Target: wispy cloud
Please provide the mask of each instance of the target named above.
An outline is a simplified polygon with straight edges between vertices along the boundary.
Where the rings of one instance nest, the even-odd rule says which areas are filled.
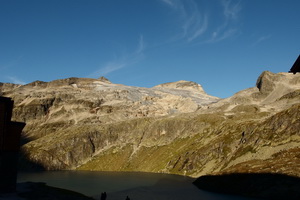
[[[270,37],[271,39],[271,35],[265,35],[267,36],[262,36],[257,39],[252,45],[252,46],[256,46],[262,42],[269,39]]]
[[[122,54],[121,56],[117,57],[113,60],[107,62],[103,65],[100,66],[100,68],[88,76],[95,78],[101,76],[105,76],[111,73],[126,67],[137,63],[143,59],[144,57],[145,42],[144,41],[143,35],[140,35],[137,47],[133,52],[129,53]]]
[[[27,83],[14,76],[7,76],[7,80],[8,78],[12,83],[17,84],[25,85]]]
[[[222,4],[224,9],[224,15],[226,18],[226,20],[234,20],[238,19],[238,17],[242,7],[241,8],[241,4],[240,1],[224,0],[222,0]]]
[[[174,6],[175,5],[173,0],[162,0],[162,1],[170,6]]]
[[[10,68],[15,66],[18,65],[19,61],[23,58],[23,55],[20,55],[20,56],[13,60],[9,61],[9,62],[4,64],[0,64],[0,69],[2,70]]]
[[[208,27],[208,15],[205,13],[200,11],[198,6],[196,2],[193,0],[184,0],[186,1],[178,0],[160,0],[163,2],[176,12],[177,16],[180,18],[182,31],[177,38],[178,39],[184,39],[188,42],[191,42],[197,39],[203,34],[205,33]]]
[[[221,0],[221,2],[223,10],[223,14],[222,21],[223,21],[220,25],[216,27],[212,33],[210,38],[205,42],[210,43],[216,43],[231,37],[237,34],[238,30],[236,26],[235,28],[235,23],[237,22],[239,18],[239,14],[242,8],[241,5],[240,1],[225,0]]]
[[[239,32],[237,27],[235,26],[237,21],[239,20],[239,15],[242,8],[240,1],[226,0],[220,0],[218,1],[221,8],[221,12],[216,11],[215,8],[209,8],[210,4],[204,1],[186,0],[159,0],[162,2],[175,11],[175,12],[180,19],[181,23],[182,32],[175,38],[178,40],[183,39],[190,43],[193,42],[194,44],[211,43],[216,43],[231,37],[235,35]],[[200,6],[199,2],[206,5],[206,9],[202,6]]]
[[[140,55],[143,53],[143,52],[145,48],[145,44],[144,40],[143,35],[140,35],[138,42],[138,46],[136,52],[133,54]]]
[[[187,40],[190,42],[196,39],[206,32],[208,25],[208,19],[207,15],[205,15],[201,18],[198,18],[199,20],[195,22],[195,27],[191,29],[191,27],[189,28],[191,31],[189,35],[187,36]]]
[[[236,34],[238,30],[236,29],[229,29],[222,31],[218,31],[214,32],[211,34],[211,38],[208,40],[204,42],[206,43],[214,43],[219,42],[226,39],[231,37]]]

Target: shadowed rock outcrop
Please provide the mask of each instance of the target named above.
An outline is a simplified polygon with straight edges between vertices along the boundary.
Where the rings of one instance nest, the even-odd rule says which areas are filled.
[[[300,70],[300,54],[297,59],[291,68],[289,72],[295,74],[298,72],[299,74]]]
[[[251,173],[241,174],[235,173],[236,174],[213,175],[215,176],[209,175],[203,176],[197,179],[194,183],[199,189],[206,190],[213,192],[240,195],[271,200],[280,200],[285,199],[296,200],[300,199],[300,178],[280,174],[262,173]]]

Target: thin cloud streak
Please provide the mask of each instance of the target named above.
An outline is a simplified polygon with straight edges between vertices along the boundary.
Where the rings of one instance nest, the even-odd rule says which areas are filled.
[[[213,33],[211,39],[208,40],[204,43],[216,43],[229,38],[236,34],[237,33],[237,29],[229,29],[223,32],[220,33],[222,34],[215,32]]]
[[[7,77],[12,83],[17,84],[24,85],[27,83],[21,80],[16,77],[12,76],[7,76]]]
[[[114,60],[107,62],[98,70],[89,75],[89,77],[97,78],[101,76],[105,76],[111,73],[126,67],[137,63],[141,61],[144,57],[145,44],[144,41],[143,36],[142,34],[139,38],[138,45],[135,51],[131,53],[123,55],[118,58],[117,58]]]
[[[211,38],[206,41],[205,43],[216,43],[232,37],[238,33],[238,29],[236,28],[234,24],[239,18],[239,14],[242,8],[240,2],[234,3],[230,0],[223,0],[221,1],[223,8],[223,12],[224,20],[223,24],[218,27],[211,35]]]
[[[163,2],[176,12],[181,21],[181,25],[182,33],[178,36],[175,38],[180,39],[184,39],[188,42],[191,42],[197,39],[206,32],[206,31],[208,27],[208,16],[200,11],[197,4],[196,4],[194,0],[180,1],[182,0],[160,0]]]
[[[170,6],[174,6],[174,2],[171,0],[162,0],[162,1]]]
[[[3,65],[0,65],[0,69],[2,70],[10,68],[15,66],[18,65],[19,61],[23,58],[23,55],[22,55],[18,57],[14,60],[10,61],[10,62]]]
[[[175,11],[176,15],[181,19],[181,24],[182,32],[177,37],[173,38],[173,41],[184,40],[189,43],[197,44],[210,43],[216,43],[234,36],[239,32],[237,26],[236,28],[236,23],[239,19],[239,15],[242,9],[241,3],[240,1],[224,0],[219,1],[222,7],[221,18],[219,25],[212,27],[213,26],[211,22],[217,13],[212,16],[208,14],[207,10],[200,10],[195,0],[159,0]]]
[[[138,43],[138,47],[135,53],[136,54],[142,54],[145,48],[145,44],[144,40],[143,35],[140,35],[140,37]]]
[[[256,46],[262,42],[269,39],[270,37],[271,39],[271,35],[266,35],[268,36],[262,36],[255,41],[251,46]]]
[[[238,19],[239,12],[241,11],[241,7],[240,2],[239,0],[238,2],[234,4],[233,5],[232,0],[222,0],[222,4],[224,8],[224,14],[226,18],[226,20],[234,20]]]
[[[197,30],[195,30],[192,36],[188,38],[189,43],[190,42],[196,39],[202,35],[207,30],[208,26],[208,20],[206,15],[205,14],[203,21],[203,23],[202,21],[200,25],[199,25]]]
[[[126,66],[128,65],[125,63],[120,62],[122,61],[117,62],[119,61],[111,61],[113,62],[109,62],[105,64],[105,66],[93,73],[91,76],[94,77],[99,76],[97,77],[104,76],[117,70],[121,69]]]

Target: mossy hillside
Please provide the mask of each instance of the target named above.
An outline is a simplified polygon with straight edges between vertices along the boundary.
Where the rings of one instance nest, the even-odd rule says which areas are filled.
[[[167,168],[170,164],[170,160],[175,157],[179,157],[190,148],[189,145],[196,136],[190,138],[185,138],[177,139],[173,142],[171,144],[159,146],[153,146],[149,147],[143,146],[137,148],[132,144],[127,145],[123,147],[112,147],[106,151],[102,152],[96,156],[91,160],[77,169],[82,170],[93,170],[100,171],[98,170],[111,171],[134,171],[157,172],[165,172],[170,173]],[[176,172],[174,169],[174,173]]]
[[[232,166],[222,171],[222,174],[239,173],[258,173],[256,172],[265,173],[271,173],[284,174],[292,176],[299,176],[300,160],[300,148],[298,147],[294,147],[296,148],[291,148],[286,150],[282,150],[277,153],[274,153],[270,158],[266,159],[254,159],[242,162]]]
[[[279,169],[281,161],[276,159],[275,155],[277,151],[272,151],[274,144],[270,143],[274,134],[272,127],[274,126],[273,121],[279,121],[275,118],[281,118],[290,124],[289,142],[281,139],[280,145],[288,144],[292,140],[299,143],[298,133],[295,128],[298,127],[298,121],[290,117],[297,117],[299,113],[298,106],[292,108],[267,119],[259,124],[255,121],[246,121],[244,120],[240,123],[235,123],[231,120],[224,121],[220,120],[218,125],[210,130],[204,129],[190,136],[174,139],[171,143],[157,146],[142,146],[137,147],[132,144],[123,148],[114,147],[97,155],[91,160],[79,168],[86,170],[110,170],[160,172],[195,176],[207,168],[208,163],[213,163],[207,173],[218,173],[225,172],[229,169],[239,169],[235,163],[249,163],[242,166],[249,167],[251,163],[262,163],[257,167],[253,167],[253,171],[260,172],[266,172],[271,166],[270,162]],[[296,169],[297,161],[290,168]],[[202,116],[198,116],[193,120],[198,121]],[[282,134],[283,138],[287,137]],[[291,154],[288,159],[292,158]],[[267,161],[265,165],[263,161]]]
[[[178,116],[171,118],[163,118],[159,119],[149,118],[138,119],[101,126],[86,125],[84,126],[74,126],[55,132],[55,134],[47,135],[39,139],[33,141],[27,144],[23,148],[24,150],[33,161],[46,165],[48,169],[57,169],[72,168],[91,158],[99,152],[111,146],[122,146],[125,144],[131,143],[137,146],[141,145],[148,146],[157,146],[157,143],[164,145],[168,144],[177,137],[186,137],[200,132],[204,133],[208,133],[211,126],[210,122],[216,123],[216,121],[209,118],[210,115],[205,115],[203,116],[199,116],[191,120],[187,117]],[[53,160],[53,166],[49,165],[49,160]],[[223,118],[218,119],[223,120]]]
[[[230,166],[230,161],[228,164],[229,168],[225,168],[224,172],[232,171],[247,172],[249,171],[254,172],[278,172],[300,176],[300,171],[295,169],[299,168],[299,156],[300,148],[294,148],[300,145],[300,134],[299,130],[300,124],[300,104],[297,104],[286,110],[276,114],[257,125],[250,134],[246,134],[245,141],[242,148],[239,148],[236,153],[235,157],[232,158],[231,163],[236,163],[238,159],[240,164],[234,164],[234,166]]]
[[[198,173],[204,168],[206,163],[212,160],[218,163],[224,162],[224,159],[228,157],[233,152],[232,147],[232,143],[240,141],[241,131],[237,127],[235,137],[232,137],[232,132],[228,132],[224,131],[224,125],[211,132],[205,129],[195,134],[191,134],[191,136],[174,139],[171,143],[157,146],[144,146],[134,147],[133,144],[124,148],[113,147],[107,151],[103,151],[88,162],[77,169],[84,170],[99,170],[112,171],[116,170],[115,165],[119,170],[130,171],[136,171],[159,172],[178,174],[193,175]],[[122,160],[122,165],[120,169],[120,166],[119,160]],[[226,125],[232,128],[232,124]],[[124,157],[127,162],[124,163]],[[198,115],[197,121],[200,117]]]
[[[161,172],[196,176],[202,173],[220,173],[239,163],[249,162],[256,159],[261,160],[259,156],[268,154],[268,150],[277,145],[285,144],[289,142],[299,142],[299,104],[270,117],[259,119],[256,114],[236,112],[233,118],[221,113],[209,114],[189,114],[157,118],[142,118],[110,124],[94,124],[73,126],[56,132],[29,143],[24,146],[32,160],[44,166],[48,169],[74,169],[78,167],[85,170],[135,171]],[[272,151],[269,155],[265,156],[268,160],[272,155]]]
[[[130,157],[132,153],[132,145],[127,145],[122,147],[117,146],[113,147],[105,151],[100,153],[96,156],[95,156],[85,164],[84,164],[77,168],[77,170],[81,170],[102,171],[125,171],[127,170],[123,167],[127,165],[128,165],[128,160]],[[133,170],[129,170],[127,171],[131,171]]]

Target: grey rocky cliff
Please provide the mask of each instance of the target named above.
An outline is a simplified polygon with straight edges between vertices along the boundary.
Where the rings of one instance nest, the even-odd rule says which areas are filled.
[[[201,85],[196,83],[197,82],[187,81],[181,80],[181,81],[166,83],[155,86],[154,88],[168,88],[181,89],[186,90],[193,91],[201,93],[206,94]]]
[[[256,87],[249,88],[241,91],[235,94],[231,97],[221,100],[214,104],[210,105],[211,110],[210,108],[209,112],[214,112],[217,110],[224,112],[230,113],[232,109],[238,106],[256,106],[261,111],[269,112],[273,114],[284,109],[288,108],[295,103],[299,102],[296,94],[300,89],[300,74],[282,73],[275,74],[268,71],[264,71],[258,78],[256,82]],[[294,94],[294,98],[284,100],[284,97],[292,94]]]
[[[193,112],[203,105],[218,101],[219,98],[207,95],[202,89],[201,91],[182,88],[160,88],[162,87],[146,88],[132,87],[118,84],[114,84],[104,77],[98,79],[78,78],[71,78],[56,80],[49,82],[37,81],[24,85],[4,84],[1,88],[5,96],[11,97],[15,100],[14,120],[25,121],[27,125],[24,130],[24,135],[31,139],[36,139],[56,132],[70,126],[80,126],[88,124],[94,124],[103,125],[131,119],[147,117],[159,117],[174,114]],[[185,81],[186,84],[192,83],[193,86],[195,83]]]

